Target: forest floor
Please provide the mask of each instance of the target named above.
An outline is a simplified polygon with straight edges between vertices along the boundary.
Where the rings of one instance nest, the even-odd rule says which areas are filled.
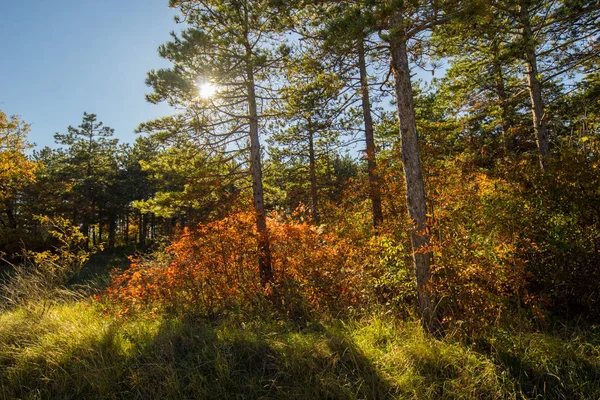
[[[182,318],[160,315],[139,315],[119,318],[91,298],[50,305],[31,304],[0,313],[0,399],[363,399],[600,399],[600,326],[568,327],[557,324],[539,331],[520,323],[498,327],[470,341],[457,333],[438,339],[426,335],[415,320],[403,320],[387,315],[376,315],[358,320],[317,320],[298,323],[271,312],[253,313],[233,312],[219,318]],[[103,281],[107,264],[114,267],[126,262],[123,253],[95,258],[79,279]]]

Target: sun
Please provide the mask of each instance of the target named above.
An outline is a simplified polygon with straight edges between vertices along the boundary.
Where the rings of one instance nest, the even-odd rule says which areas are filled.
[[[202,83],[198,86],[199,92],[200,97],[206,99],[210,98],[214,96],[217,90],[216,86],[213,84],[209,82],[206,82]]]

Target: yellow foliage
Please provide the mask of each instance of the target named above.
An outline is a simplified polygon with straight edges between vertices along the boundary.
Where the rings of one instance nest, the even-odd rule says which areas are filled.
[[[10,198],[16,189],[17,190],[25,184],[34,180],[34,174],[36,167],[36,163],[28,159],[25,153],[32,145],[26,141],[26,136],[30,129],[29,125],[24,122],[17,116],[8,117],[5,113],[0,110],[0,201]]]
[[[83,233],[67,219],[60,217],[52,218],[45,216],[35,218],[46,228],[57,243],[53,250],[48,250],[41,252],[34,252],[30,251],[26,253],[31,263],[51,274],[61,277],[61,280],[67,280],[73,275],[80,271],[93,253],[97,250],[96,248],[86,249],[84,245],[88,240]],[[97,249],[102,250],[101,246]]]

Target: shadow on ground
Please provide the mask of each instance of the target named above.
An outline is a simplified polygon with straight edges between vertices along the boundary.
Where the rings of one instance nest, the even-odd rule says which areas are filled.
[[[214,325],[207,321],[166,320],[160,323],[126,327],[107,326],[101,334],[82,340],[59,357],[50,360],[47,353],[19,361],[29,365],[11,366],[11,360],[0,358],[2,398],[35,398],[88,399],[99,398],[154,399],[261,399],[352,399],[361,398],[378,399],[391,398],[391,389],[372,364],[348,338],[317,324],[303,330],[294,331],[271,325],[222,324]]]

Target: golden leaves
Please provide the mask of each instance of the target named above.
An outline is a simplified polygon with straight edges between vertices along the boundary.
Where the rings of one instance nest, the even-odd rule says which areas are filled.
[[[15,191],[19,189],[25,184],[34,180],[34,175],[37,165],[36,163],[28,159],[25,152],[32,147],[26,140],[26,136],[29,131],[29,125],[22,121],[16,116],[8,117],[5,113],[0,110],[0,201],[4,200],[13,196]]]

